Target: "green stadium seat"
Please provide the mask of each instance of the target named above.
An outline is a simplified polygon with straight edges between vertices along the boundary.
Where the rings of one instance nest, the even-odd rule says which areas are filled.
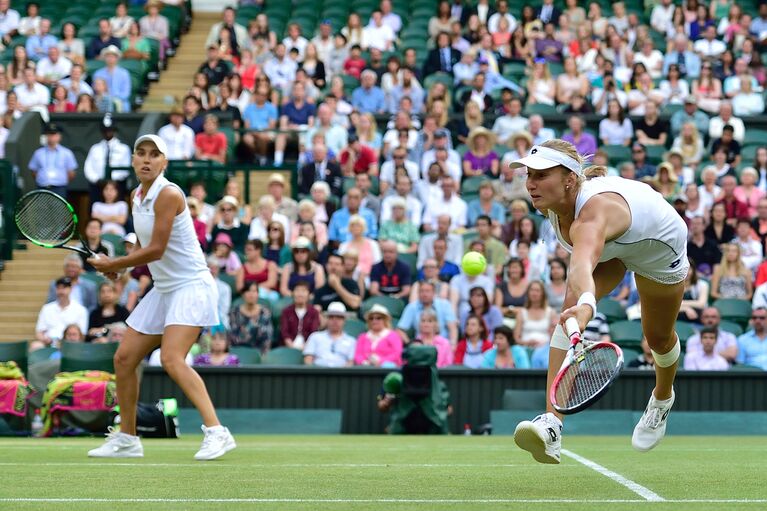
[[[742,161],[746,162],[750,162],[754,160],[756,155],[757,150],[766,144],[760,145],[748,145],[742,148],[741,155]],[[702,162],[701,165],[702,167]]]
[[[26,375],[28,367],[28,357],[27,353],[28,349],[28,343],[25,339],[21,341],[13,342],[0,342],[0,362],[6,362],[11,361],[15,362],[21,371]]]
[[[599,148],[607,154],[611,165],[618,166],[616,165],[620,163],[626,161],[631,161],[631,157],[632,157],[630,148],[622,145],[604,145]]]
[[[482,183],[489,180],[487,177],[481,176],[474,176],[465,178],[461,184],[461,196],[478,194],[479,189]],[[465,202],[469,202],[464,198]]]
[[[106,277],[99,273],[94,271],[92,272],[85,272],[81,274],[81,278],[88,281],[93,282],[98,289],[102,283],[106,281]]]
[[[626,320],[626,312],[623,306],[618,302],[609,298],[603,298],[598,302],[597,307],[598,312],[604,314],[608,323],[612,323],[618,321]]]
[[[61,372],[67,372],[87,370],[99,370],[114,373],[113,357],[120,343],[93,343],[63,342],[61,346]]]
[[[102,235],[102,240],[110,243],[114,248],[116,256],[121,256],[125,255],[125,249],[123,240],[122,236],[115,234],[110,233],[106,233]]]
[[[637,350],[629,348],[622,348],[624,359],[624,367],[628,366],[629,363],[637,359],[641,352]]]
[[[739,324],[732,321],[725,320],[721,320],[719,325],[719,329],[731,333],[736,336],[738,336],[744,333],[744,328]]]
[[[547,116],[545,115],[553,116],[559,114],[555,106],[544,104],[536,103],[526,105],[524,109],[524,115],[528,116],[536,114]]]
[[[246,346],[233,346],[229,349],[231,353],[237,355],[241,365],[257,365],[261,363],[262,359],[260,349]]]
[[[262,359],[262,365],[303,365],[303,355],[302,351],[297,349],[284,347],[279,347],[268,351]]]
[[[46,347],[33,351],[28,354],[28,365],[30,366],[34,364],[48,360],[52,355],[58,351],[56,347]]]
[[[355,338],[355,339],[368,330],[366,322],[353,318],[347,318],[344,325],[343,331],[349,335]]]
[[[224,272],[220,272],[218,276],[219,280],[227,284],[230,288],[232,293],[232,297],[239,296],[239,292],[236,288],[236,277],[228,274]]]
[[[639,346],[643,337],[641,323],[638,321],[633,321],[626,320],[622,321],[618,321],[610,325],[610,334],[612,341],[623,347],[635,348]]]
[[[284,309],[293,303],[293,298],[289,296],[287,297],[282,297],[275,302],[271,306],[272,317],[276,326],[279,326],[280,322],[280,318]]]
[[[408,264],[411,270],[411,278],[415,276],[417,272],[417,254],[411,253],[404,253],[398,255],[398,259],[406,264]]]
[[[754,145],[761,146],[767,144],[767,130],[750,128],[745,131],[744,138],[742,145],[744,146]]]
[[[685,321],[678,320],[680,321],[676,321],[675,330],[683,346],[685,344],[688,338],[697,333],[697,329],[691,324]]]
[[[364,314],[374,305],[378,304],[384,306],[390,313],[393,319],[398,319],[404,310],[405,304],[401,299],[388,296],[373,296],[363,301],[360,310],[360,316],[364,318]],[[415,280],[414,274],[412,279]]]
[[[667,151],[665,147],[661,145],[649,145],[645,147],[647,158],[649,162],[655,164],[659,164],[663,159],[666,151]]]
[[[731,299],[718,299],[713,304],[714,307],[718,309],[723,320],[728,320],[736,323],[745,328],[747,326],[751,316],[751,302],[747,300]]]

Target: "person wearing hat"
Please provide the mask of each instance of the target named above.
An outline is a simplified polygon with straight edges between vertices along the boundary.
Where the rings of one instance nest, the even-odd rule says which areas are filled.
[[[535,209],[546,211],[560,243],[571,255],[568,285],[559,324],[555,329],[550,342],[548,383],[553,382],[571,344],[565,329],[582,332],[597,313],[596,303],[622,280],[628,268],[634,272],[641,308],[643,332],[655,359],[655,385],[644,413],[633,431],[632,446],[641,453],[653,449],[664,437],[669,413],[675,399],[674,384],[681,348],[675,325],[683,298],[689,266],[686,250],[688,235],[686,223],[665,199],[642,183],[617,177],[606,177],[606,168],[599,166],[584,167],[584,159],[570,143],[555,139],[533,147],[527,156],[510,164],[515,168],[527,167],[527,187]],[[561,417],[548,403],[546,412],[532,420],[519,423],[514,433],[515,444],[530,452],[537,462],[556,464],[560,462],[562,424]]]
[[[141,35],[146,38],[153,39],[159,42],[159,57],[160,61],[164,61],[167,53],[171,46],[169,39],[169,23],[167,18],[159,13],[163,6],[163,2],[156,0],[148,0],[144,7],[146,14],[138,20]],[[184,1],[179,4],[184,6]]]
[[[162,364],[169,375],[181,388],[200,413],[204,424],[202,428],[205,438],[195,457],[198,461],[216,459],[237,446],[228,429],[222,426],[202,380],[196,372],[184,361],[203,328],[219,325],[218,291],[196,236],[184,193],[163,175],[168,165],[166,143],[156,135],[143,135],[135,141],[132,165],[140,184],[132,194],[132,214],[135,231],[141,247],[122,257],[89,258],[87,262],[112,280],[124,269],[149,264],[155,286],[142,298],[127,320],[129,328],[115,356],[115,370],[122,420],[120,433],[110,433],[102,446],[88,452],[89,457],[143,457],[143,448],[136,432],[136,412],[139,384],[135,370],[143,359],[159,345],[162,353]],[[228,245],[222,235],[218,242]]]
[[[115,121],[108,114],[103,120],[101,126],[102,140],[91,146],[86,157],[83,167],[85,177],[89,184],[89,193],[92,204],[101,199],[101,188],[105,179],[110,179],[119,183],[121,196],[127,191],[126,183],[130,170],[111,170],[112,167],[129,167],[131,159],[131,149],[116,137],[117,129]]]
[[[392,328],[392,317],[390,311],[381,304],[375,303],[364,315],[368,330],[359,336],[356,343],[354,358],[355,365],[379,367],[398,367],[402,365],[403,341],[397,330]]]
[[[251,225],[241,222],[238,216],[239,204],[238,200],[234,197],[226,194],[217,204],[218,212],[220,216],[220,220],[213,228],[211,232],[211,238],[215,239],[219,232],[224,232],[228,234],[234,246],[236,252],[240,252],[244,251],[244,245],[247,240]]]
[[[356,340],[343,330],[347,313],[346,307],[340,302],[331,302],[326,313],[326,329],[315,332],[309,336],[303,349],[304,359],[304,364],[325,367],[347,367],[353,365],[355,352]]]
[[[657,168],[656,174],[650,179],[645,181],[663,196],[666,200],[670,201],[681,192],[681,187],[679,183],[679,180],[671,164],[667,162],[662,162]]]
[[[100,55],[101,59],[106,63],[105,67],[98,70],[93,74],[93,80],[101,79],[106,82],[108,94],[121,102],[121,112],[130,112],[131,108],[130,102],[131,88],[131,82],[130,75],[127,70],[119,66],[118,63],[122,55],[121,51],[117,45],[109,45],[101,50]]]
[[[63,337],[64,331],[69,324],[77,324],[82,332],[86,332],[88,328],[88,311],[81,303],[71,300],[72,282],[69,277],[61,277],[55,281],[55,300],[49,302],[42,306],[37,321],[35,329],[35,340],[29,348],[33,350],[48,346],[59,347],[59,343]]]
[[[512,160],[518,159],[527,154],[533,145],[533,139],[531,134],[526,130],[521,130],[511,135],[507,140],[507,144],[512,150],[511,152],[504,156],[504,165],[507,165]]]
[[[183,109],[179,105],[174,105],[169,112],[169,123],[160,128],[157,134],[166,144],[168,148],[168,160],[187,160],[193,158],[195,151],[195,134],[193,130],[184,123],[185,118]]]
[[[78,164],[72,151],[60,144],[61,136],[59,127],[51,122],[42,130],[46,136],[46,144],[34,151],[28,165],[38,188],[50,190],[65,198],[67,197],[67,186],[74,179]]]
[[[285,216],[291,221],[295,221],[298,216],[298,203],[286,193],[286,188],[287,184],[284,176],[280,173],[271,173],[267,181],[267,190],[269,195],[273,198],[275,207],[275,212]]]
[[[305,282],[309,287],[310,293],[323,286],[326,283],[324,267],[316,261],[316,246],[307,238],[303,236],[299,236],[290,246],[292,256],[290,261],[281,268],[280,273],[280,292],[283,297],[290,296],[293,289],[298,282]]]
[[[499,156],[493,149],[496,142],[496,137],[494,133],[480,125],[470,131],[466,144],[469,149],[463,156],[463,173],[465,177],[470,176],[480,176],[497,177],[499,173]]]
[[[671,130],[670,136],[675,137],[679,135],[685,123],[692,122],[697,128],[700,133],[706,133],[708,129],[709,119],[708,115],[702,111],[698,109],[697,101],[694,95],[690,95],[685,98],[682,109],[675,112],[671,117],[669,121]]]

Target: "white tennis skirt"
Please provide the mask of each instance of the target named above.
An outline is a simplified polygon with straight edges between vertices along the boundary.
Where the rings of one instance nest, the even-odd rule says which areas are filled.
[[[171,292],[164,293],[158,292],[156,288],[151,289],[138,304],[126,321],[131,328],[141,333],[149,335],[162,335],[167,326],[176,325],[205,327],[219,325],[218,302],[218,291],[212,276],[206,276]]]

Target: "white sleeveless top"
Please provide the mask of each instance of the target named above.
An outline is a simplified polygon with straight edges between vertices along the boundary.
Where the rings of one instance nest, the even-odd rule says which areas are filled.
[[[631,226],[620,236],[605,243],[599,262],[617,259],[623,262],[627,269],[657,282],[670,284],[682,281],[686,276],[689,265],[686,252],[687,236],[687,228],[685,222],[672,206],[662,196],[647,184],[618,177],[597,177],[589,179],[582,184],[576,199],[575,218],[577,218],[582,208],[594,195],[610,192],[620,194],[628,205],[631,216]],[[557,215],[549,210],[549,217],[559,241],[568,252],[572,252],[572,248],[562,237]]]
[[[201,281],[210,277],[210,273],[196,235],[189,210],[185,205],[184,211],[175,216],[167,246],[161,258],[148,264],[157,291],[161,293],[171,292],[189,283]],[[146,197],[142,197],[141,187],[137,187],[133,202],[132,213],[136,235],[142,247],[147,247],[150,243],[154,226],[155,214],[154,207],[156,199],[163,188],[171,186],[181,189],[161,174],[154,182],[148,191]]]
[[[525,344],[532,343],[538,346],[548,342],[551,336],[549,332],[551,321],[551,308],[547,306],[546,311],[543,317],[539,319],[533,319],[528,316],[528,310],[524,307],[519,310],[523,320],[521,339]]]

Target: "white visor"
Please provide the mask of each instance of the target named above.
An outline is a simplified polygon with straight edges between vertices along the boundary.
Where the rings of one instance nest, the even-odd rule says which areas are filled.
[[[134,145],[134,153],[140,144],[146,141],[152,142],[156,146],[160,153],[166,156],[168,152],[167,145],[163,139],[156,135],[143,135],[137,139]]]
[[[511,168],[527,167],[531,169],[542,170],[562,165],[578,175],[583,176],[583,170],[579,162],[563,153],[553,149],[537,145],[532,147],[527,156],[515,161],[510,164]]]

